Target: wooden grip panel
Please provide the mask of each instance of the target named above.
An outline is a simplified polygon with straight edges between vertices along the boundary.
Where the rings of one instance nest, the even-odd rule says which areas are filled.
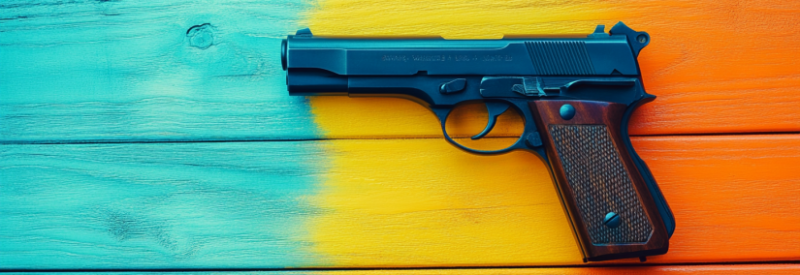
[[[542,100],[531,102],[530,106],[535,115],[557,186],[577,237],[587,260],[599,260],[660,254],[666,252],[668,244],[665,228],[641,174],[636,168],[623,140],[621,126],[627,105],[613,103],[585,101]]]
[[[635,243],[643,243],[648,240],[652,232],[652,226],[645,214],[629,175],[622,164],[619,152],[613,143],[605,125],[549,125],[549,130],[568,183],[572,190],[581,217],[587,228],[591,242],[596,245]],[[619,225],[611,227],[604,223],[605,216],[610,213],[616,213],[620,220]]]

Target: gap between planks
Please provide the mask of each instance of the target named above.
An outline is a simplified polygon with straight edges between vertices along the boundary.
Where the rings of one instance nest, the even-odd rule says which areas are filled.
[[[211,143],[234,142],[296,142],[319,141],[352,140],[396,140],[445,139],[442,137],[394,137],[367,136],[363,137],[339,137],[317,138],[285,139],[178,139],[97,139],[75,140],[0,140],[0,145],[42,145],[75,144],[112,144],[165,143]],[[641,138],[657,138],[680,137],[743,137],[773,135],[793,135],[800,134],[800,132],[746,132],[742,133],[719,133],[685,134],[653,135],[631,135],[630,139]],[[517,138],[520,136],[493,136],[481,138],[484,139],[496,139]],[[460,137],[454,137],[457,140],[466,138]]]
[[[795,274],[800,272],[800,261],[791,261],[787,262],[749,262],[727,263],[667,264],[648,264],[626,265],[599,264],[578,266],[520,266],[506,267],[502,266],[486,267],[441,267],[427,268],[423,267],[363,268],[287,268],[279,269],[275,268],[259,269],[119,269],[80,269],[0,270],[0,273],[9,274],[24,274],[28,275],[69,273],[98,274],[128,273],[132,275],[137,274],[172,273],[193,274],[211,274],[256,273],[265,275],[274,274],[397,274],[431,275],[436,274],[578,274],[593,274],[662,273],[692,273],[715,274],[751,274],[755,272],[774,274]]]

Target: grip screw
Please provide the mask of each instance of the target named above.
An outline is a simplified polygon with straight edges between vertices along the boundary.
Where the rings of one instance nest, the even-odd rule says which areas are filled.
[[[613,212],[609,212],[608,215],[607,213],[603,222],[606,226],[610,228],[614,228],[618,227],[621,223],[621,219],[617,213]]]
[[[566,104],[562,105],[559,111],[561,118],[565,120],[569,120],[574,117],[575,113],[575,108],[570,104]]]

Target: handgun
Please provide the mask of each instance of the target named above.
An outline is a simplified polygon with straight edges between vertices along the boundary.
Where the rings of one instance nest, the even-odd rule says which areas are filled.
[[[584,262],[636,257],[645,262],[646,256],[664,254],[675,228],[674,217],[648,167],[631,146],[627,124],[634,109],[656,97],[645,92],[637,58],[640,51],[651,42],[647,32],[636,32],[620,21],[605,34],[604,25],[598,25],[593,33],[580,36],[518,36],[499,39],[451,40],[440,38],[386,38],[324,37],[314,36],[309,29],[303,29],[281,41],[281,59],[289,94],[295,96],[331,95],[400,97],[414,100],[431,110],[441,123],[444,139],[456,147],[474,154],[492,155],[517,150],[529,151],[541,158],[548,167],[582,253]],[[488,122],[483,131],[470,138],[483,139],[494,127],[499,116],[512,108],[524,121],[522,133],[516,141],[506,148],[495,150],[474,149],[455,141],[448,133],[446,122],[453,109],[463,103],[483,101],[488,113]]]

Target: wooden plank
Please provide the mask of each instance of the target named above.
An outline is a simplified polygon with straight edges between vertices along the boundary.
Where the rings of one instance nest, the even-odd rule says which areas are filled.
[[[325,263],[314,260],[307,247],[305,222],[320,212],[303,201],[315,192],[320,169],[316,166],[325,162],[313,143],[159,143],[150,144],[0,146],[0,246],[0,268],[179,268],[184,267],[231,268],[301,266]]]
[[[771,1],[702,0],[698,1],[657,0],[653,1],[618,0],[599,3],[595,1],[540,1],[533,3],[524,0],[496,1],[444,1],[434,4],[421,0],[388,2],[377,0],[325,0],[309,15],[308,24],[316,34],[379,35],[441,35],[447,38],[500,38],[504,34],[590,33],[598,23],[609,27],[621,20],[636,30],[648,32],[653,39],[639,57],[646,89],[659,98],[645,105],[632,118],[630,129],[631,135],[655,135],[707,133],[797,132],[800,128],[800,112],[793,103],[800,101],[800,32],[795,31],[800,22],[800,2],[791,0]],[[317,123],[330,136],[422,135],[437,136],[435,118],[420,106],[395,99],[345,99],[318,97],[311,99]],[[482,113],[461,120],[473,121],[479,128],[472,133],[479,132],[486,115]]]
[[[369,275],[403,274],[414,275],[441,275],[456,274],[473,275],[506,274],[510,275],[543,274],[567,274],[571,275],[588,274],[725,274],[797,274],[800,270],[800,265],[796,264],[739,264],[735,265],[665,265],[636,266],[563,268],[494,268],[472,269],[416,269],[372,270],[297,270],[275,271],[224,271],[210,272],[188,271],[181,272],[181,274],[192,275],[276,275],[280,274],[293,275],[324,275],[331,274],[354,275],[362,274]],[[59,275],[73,274],[61,272],[10,272],[9,275],[44,275],[48,274]],[[165,272],[139,272],[126,272],[126,274],[136,275],[169,274]],[[81,272],[87,275],[107,275],[116,274],[116,272]]]
[[[648,31],[654,39],[640,58],[648,91],[660,97],[635,114],[630,130],[633,135],[655,135],[693,133],[796,132],[800,129],[800,111],[793,106],[800,98],[800,78],[798,48],[800,33],[796,32],[798,1],[757,1],[742,3],[727,1],[616,1],[603,3],[547,1],[532,4],[527,1],[462,1],[431,4],[426,1],[387,2],[374,0],[349,1],[327,0],[314,5],[303,2],[247,2],[209,1],[199,4],[189,1],[160,4],[137,1],[70,2],[51,1],[5,1],[0,8],[0,76],[0,140],[7,142],[180,140],[253,140],[365,137],[440,137],[436,118],[415,103],[394,99],[311,98],[311,113],[304,99],[287,97],[278,58],[279,39],[306,24],[319,34],[436,34],[454,38],[477,37],[497,37],[505,33],[589,33],[596,24],[612,25],[621,19],[636,29]],[[209,47],[193,46],[186,30],[202,23],[210,23],[209,33],[213,40]],[[478,133],[487,114],[479,110],[455,118],[470,126],[458,135]],[[495,136],[505,136],[519,127],[499,127]]]
[[[0,139],[7,141],[52,141],[159,140],[290,139],[316,136],[316,128],[303,98],[286,96],[278,50],[282,37],[297,28],[297,16],[310,5],[303,1],[206,1],[200,4],[193,1],[148,2],[132,1],[4,1],[0,8],[0,126]],[[203,33],[205,40],[192,42],[187,32],[192,26],[210,24]]]
[[[204,268],[358,267],[401,267],[582,265],[580,255],[543,162],[526,152],[486,157],[463,153],[440,139],[409,139],[405,140],[343,140],[283,142],[34,145],[0,145],[0,235],[0,266],[7,269]],[[636,137],[633,144],[650,166],[679,222],[668,255],[649,257],[647,263],[733,262],[748,261],[796,261],[800,256],[800,183],[795,175],[800,163],[800,134],[773,135],[652,137]],[[610,263],[639,263],[636,259]]]

